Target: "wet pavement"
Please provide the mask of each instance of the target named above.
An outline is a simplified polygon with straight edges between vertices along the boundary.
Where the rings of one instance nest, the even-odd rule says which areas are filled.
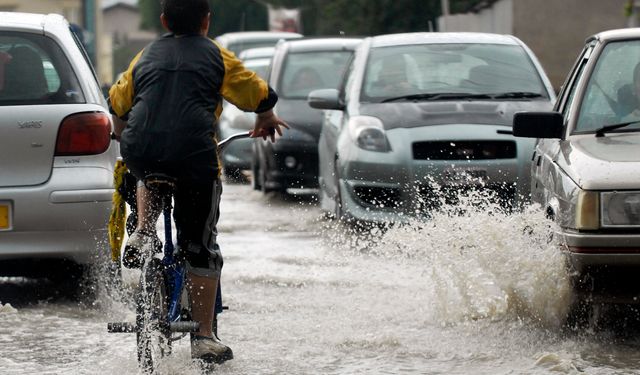
[[[550,226],[535,209],[508,216],[469,207],[465,215],[436,215],[432,220],[396,228],[359,231],[323,217],[312,194],[285,197],[274,194],[265,196],[242,184],[225,184],[219,239],[225,258],[222,286],[224,302],[231,309],[220,316],[219,336],[234,350],[235,359],[216,368],[216,373],[234,374],[640,374],[640,325],[638,315],[632,308],[606,310],[601,325],[576,332],[561,326],[572,294],[562,258],[554,244],[548,242]],[[106,333],[107,321],[133,320],[134,313],[126,297],[121,301],[99,291],[96,300],[80,301],[63,295],[52,282],[15,278],[0,278],[0,374],[138,374],[134,335]],[[200,368],[190,360],[187,340],[180,341],[173,354],[160,364],[160,374],[198,374]],[[125,285],[132,286],[137,278],[135,271],[124,270]]]

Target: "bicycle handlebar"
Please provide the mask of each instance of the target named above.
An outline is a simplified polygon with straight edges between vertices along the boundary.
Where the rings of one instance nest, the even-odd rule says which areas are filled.
[[[219,153],[222,153],[227,146],[232,142],[239,139],[248,138],[252,135],[251,134],[248,130],[247,132],[239,133],[232,135],[225,139],[219,142],[218,141],[217,149]]]

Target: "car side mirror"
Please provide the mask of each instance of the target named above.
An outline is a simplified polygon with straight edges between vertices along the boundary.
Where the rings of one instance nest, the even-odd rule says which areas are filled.
[[[339,96],[339,91],[335,89],[321,89],[312,91],[308,94],[307,101],[309,106],[316,109],[337,110],[343,110],[345,107],[342,101]]]
[[[564,127],[564,120],[561,114],[557,112],[519,112],[514,115],[513,124],[513,135],[518,137],[537,138],[562,138]]]

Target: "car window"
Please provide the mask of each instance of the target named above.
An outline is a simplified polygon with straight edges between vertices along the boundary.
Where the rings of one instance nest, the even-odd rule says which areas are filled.
[[[621,41],[607,44],[600,55],[588,82],[580,109],[574,132],[592,132],[606,125],[630,121],[640,121],[640,103],[639,99],[640,87],[640,41]],[[640,128],[640,123],[625,128],[626,131]]]
[[[368,59],[364,82],[362,99],[366,101],[381,101],[385,99],[406,95],[440,93],[495,94],[522,92],[538,94],[543,98],[549,98],[537,70],[525,50],[520,45],[476,44],[421,44],[373,48]]]
[[[577,91],[578,91],[578,83],[584,72],[584,69],[587,65],[592,50],[591,46],[587,49],[585,49],[578,59],[571,75],[567,81],[566,85],[560,95],[562,99],[558,101],[562,115],[566,120]],[[563,91],[567,90],[566,99]]]
[[[262,58],[260,59],[256,59],[244,60],[244,64],[246,68],[255,72],[263,79],[266,79],[270,65],[270,59],[266,58]]]
[[[280,77],[279,88],[278,92],[281,97],[291,99],[305,99],[311,91],[319,89],[338,89],[340,85],[343,74],[352,55],[352,51],[324,51],[320,52],[290,53],[287,57]]]
[[[42,35],[27,33],[0,31],[0,105],[58,104],[75,103],[84,103],[85,100],[75,75],[68,61],[60,48],[54,40]]]

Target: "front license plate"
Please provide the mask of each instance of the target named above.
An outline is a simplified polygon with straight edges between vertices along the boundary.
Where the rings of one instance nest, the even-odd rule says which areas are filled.
[[[444,176],[447,182],[462,183],[466,182],[467,183],[485,181],[487,178],[487,170],[471,169],[450,169],[444,171]]]
[[[9,203],[1,202],[0,203],[0,230],[7,230],[11,229],[11,207]]]

